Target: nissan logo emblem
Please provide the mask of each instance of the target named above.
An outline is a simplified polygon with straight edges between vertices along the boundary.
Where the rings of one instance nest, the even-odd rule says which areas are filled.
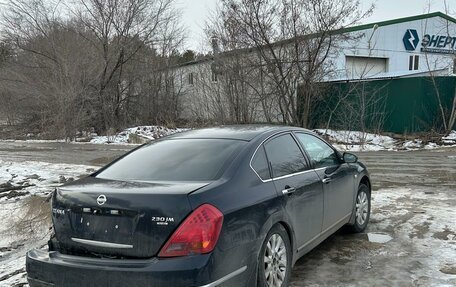
[[[106,203],[107,199],[105,195],[101,194],[103,195],[98,196],[97,201],[98,205],[102,205]]]

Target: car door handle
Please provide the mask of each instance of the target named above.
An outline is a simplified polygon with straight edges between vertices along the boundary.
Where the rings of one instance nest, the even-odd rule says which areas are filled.
[[[283,195],[288,195],[293,194],[296,190],[296,188],[288,186],[287,187],[286,185],[284,190],[282,190]]]
[[[322,179],[322,183],[327,184],[331,182],[333,180],[329,177],[326,177]]]

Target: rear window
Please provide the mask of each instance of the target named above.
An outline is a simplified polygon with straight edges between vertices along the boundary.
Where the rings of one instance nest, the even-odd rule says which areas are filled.
[[[96,175],[96,177],[105,179],[131,181],[209,181],[217,179],[224,168],[234,157],[245,143],[244,141],[217,139],[178,139],[172,140],[157,141],[142,147],[135,151],[127,155]]]

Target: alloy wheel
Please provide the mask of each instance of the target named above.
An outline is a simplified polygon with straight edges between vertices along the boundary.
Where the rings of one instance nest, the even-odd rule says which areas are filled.
[[[358,225],[363,226],[367,218],[369,210],[369,206],[368,197],[365,191],[360,191],[357,197],[356,204],[356,220],[358,224]]]
[[[266,282],[269,287],[281,287],[285,279],[287,266],[287,253],[286,246],[282,238],[279,234],[273,234],[270,238],[265,249],[264,260],[264,271]]]

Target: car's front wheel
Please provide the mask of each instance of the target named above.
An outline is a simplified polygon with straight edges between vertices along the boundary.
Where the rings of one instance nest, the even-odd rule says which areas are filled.
[[[273,227],[269,232],[264,243],[263,244],[260,253],[258,271],[258,287],[285,287],[289,285],[291,273],[291,263],[292,259],[291,246],[288,234],[283,226],[279,224]]]
[[[370,218],[371,204],[371,198],[370,191],[368,186],[364,184],[360,184],[357,195],[356,200],[354,212],[355,214],[354,223],[350,225],[353,232],[363,232],[367,226]]]

